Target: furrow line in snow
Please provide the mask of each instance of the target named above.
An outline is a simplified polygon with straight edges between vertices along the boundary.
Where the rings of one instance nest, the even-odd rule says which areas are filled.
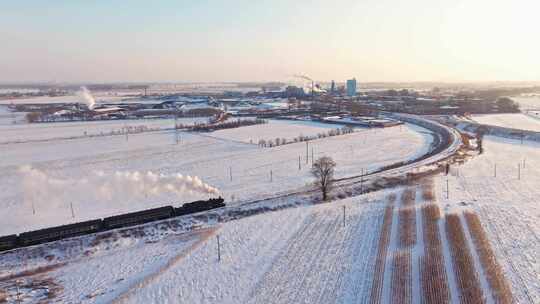
[[[348,252],[344,263],[350,266],[346,274],[343,278],[345,285],[336,303],[361,303],[365,304],[369,303],[369,294],[373,283],[373,279],[377,256],[377,251],[380,232],[384,216],[384,208],[377,207],[362,215],[358,220],[359,224],[353,229],[352,234],[354,243],[348,248]],[[364,241],[360,241],[357,239],[360,235]]]
[[[308,287],[305,283],[307,274],[311,267],[318,265],[317,261],[321,256],[320,254],[335,234],[340,225],[340,218],[336,216],[336,218],[330,221],[324,219],[325,215],[315,214],[313,220],[308,224],[311,228],[305,230],[290,240],[294,245],[290,246],[283,256],[277,258],[274,264],[266,274],[258,285],[258,289],[253,297],[253,303],[265,303],[272,298],[274,303],[288,303],[294,298],[309,298]]]
[[[299,265],[289,265],[288,260],[293,259],[302,253],[303,245],[299,240],[305,239],[307,235],[314,234],[315,229],[317,228],[315,224],[315,215],[311,215],[303,224],[301,228],[289,239],[288,244],[283,250],[284,254],[282,255],[278,255],[274,260],[268,271],[263,276],[261,280],[255,286],[252,293],[249,298],[253,299],[255,303],[259,303],[258,298],[264,299],[270,296],[268,293],[278,286],[282,283],[282,275],[295,270],[288,267],[290,266],[294,267]],[[267,288],[270,286],[270,290]]]
[[[415,186],[404,189],[400,197],[400,206],[397,213],[397,232],[394,252],[392,253],[390,285],[390,303],[397,303],[410,304],[412,301],[412,260],[413,252],[416,242],[416,210],[415,206],[416,190]]]
[[[394,208],[393,204],[386,207],[381,232],[379,238],[378,249],[377,256],[375,264],[375,269],[373,277],[373,282],[370,294],[370,303],[375,304],[381,303],[385,272],[387,256],[390,241],[394,212]]]
[[[465,219],[462,212],[458,214],[456,214],[460,219],[464,233],[465,240],[470,251],[469,252],[472,258],[473,263],[477,273],[479,282],[483,292],[483,296],[485,303],[494,303],[492,294],[491,289],[487,280],[487,276],[485,271],[481,263],[480,258],[477,251],[472,238],[469,228]]]
[[[292,279],[297,279],[294,283],[295,288],[287,288],[286,290],[293,295],[283,296],[281,303],[300,303],[302,302],[309,303],[311,295],[321,290],[320,289],[318,283],[324,275],[332,275],[332,273],[323,273],[320,268],[325,263],[320,263],[327,256],[327,252],[330,248],[329,243],[334,240],[341,223],[341,219],[336,215],[335,219],[328,224],[323,222],[321,225],[327,224],[320,239],[310,237],[306,245],[306,250],[303,256],[313,256],[310,262],[303,264],[303,267],[307,267],[307,269],[303,269],[296,274]],[[302,261],[296,261],[296,263],[302,264]],[[287,294],[288,293],[283,293],[280,295]]]
[[[483,293],[478,273],[475,267],[475,264],[468,245],[464,229],[461,223],[460,216],[456,214],[448,214],[446,217],[446,231],[450,248],[453,265],[453,269],[455,273],[460,294],[460,303],[465,304],[470,304],[485,303],[485,296]]]
[[[421,208],[424,204],[422,195],[423,189],[426,185],[426,181],[421,184],[422,187],[416,187],[416,198],[414,210],[415,224],[416,241],[414,245],[411,249],[411,256],[412,262],[411,266],[412,286],[412,296],[411,303],[417,304],[421,304],[421,294],[420,271],[420,258],[423,254],[424,245],[423,228],[421,213]]]
[[[370,297],[370,303],[382,303],[384,285],[386,274],[386,267],[388,252],[390,245],[393,227],[392,223],[394,220],[394,205],[396,198],[394,193],[392,196],[389,196],[389,204],[384,212],[384,218],[381,232],[379,236],[379,243],[377,251],[377,258],[375,262],[375,271],[373,275],[373,280]]]
[[[385,268],[383,282],[381,301],[383,303],[391,303],[392,289],[393,258],[396,253],[399,249],[399,206],[402,205],[402,201],[403,189],[400,189],[399,194],[399,200],[396,200],[395,208],[393,209],[392,220],[392,226],[390,230],[390,236],[388,250],[385,263]]]
[[[494,244],[503,258],[503,262],[507,264],[509,268],[507,272],[511,281],[515,300],[519,302],[537,303],[540,299],[533,290],[540,290],[540,284],[538,281],[530,280],[531,275],[533,277],[537,275],[534,270],[536,266],[530,260],[535,258],[529,256],[528,251],[523,249],[520,238],[516,238],[524,233],[518,228],[521,224],[520,217],[515,215],[511,210],[503,213],[499,208],[484,207],[480,209],[481,217],[487,221],[488,229],[496,240]],[[533,243],[528,240],[524,240],[525,243]]]
[[[483,269],[486,276],[496,303],[509,304],[513,302],[512,292],[509,285],[504,276],[504,274],[500,265],[497,261],[488,239],[477,215],[471,212],[465,212],[464,215],[468,228],[470,234],[477,252]]]
[[[410,304],[412,299],[411,262],[411,254],[410,249],[401,249],[393,254],[392,268],[391,287],[391,297],[390,303],[397,304]]]
[[[335,302],[339,295],[339,291],[343,289],[343,279],[348,268],[349,264],[346,258],[347,249],[351,247],[351,243],[355,241],[354,234],[358,226],[364,223],[364,214],[363,212],[359,215],[354,215],[347,218],[345,223],[341,230],[344,232],[338,233],[335,239],[331,240],[333,244],[328,244],[329,249],[321,263],[320,269],[312,268],[311,271],[320,271],[329,274],[335,274],[333,275],[324,275],[319,283],[320,288],[317,291],[317,296],[313,297],[313,303],[330,303]]]
[[[127,301],[132,293],[138,289],[142,289],[158,279],[162,274],[166,273],[166,271],[172,268],[180,261],[191,252],[198,247],[203,243],[208,240],[208,238],[214,234],[217,228],[207,228],[196,231],[194,234],[199,236],[199,239],[190,246],[189,248],[170,259],[166,264],[160,267],[153,272],[149,273],[149,275],[140,279],[115,298],[111,303],[123,303]]]
[[[422,287],[422,304],[435,304],[450,303],[450,294],[444,260],[443,249],[442,243],[440,237],[438,222],[440,219],[440,211],[438,206],[430,203],[421,208],[423,228],[424,249],[423,256],[419,257],[420,271],[420,283]]]

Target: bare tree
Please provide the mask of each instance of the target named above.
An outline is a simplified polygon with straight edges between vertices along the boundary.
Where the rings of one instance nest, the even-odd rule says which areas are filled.
[[[315,161],[313,164],[311,171],[312,175],[316,178],[315,185],[322,191],[323,200],[326,201],[328,193],[331,189],[333,183],[333,179],[334,171],[336,164],[332,158],[327,156],[323,156]]]

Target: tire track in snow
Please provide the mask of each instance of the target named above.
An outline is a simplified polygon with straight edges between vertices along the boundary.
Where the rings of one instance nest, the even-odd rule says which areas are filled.
[[[251,303],[267,303],[269,298],[274,303],[291,303],[291,299],[308,299],[310,294],[305,291],[310,287],[306,285],[307,273],[324,251],[323,249],[329,247],[327,244],[331,236],[335,235],[340,219],[337,217],[326,224],[322,214],[315,214],[309,224],[310,228],[298,234],[289,241],[292,243],[283,256],[277,259],[273,267],[266,274],[261,281],[259,285],[260,289],[256,291]],[[316,281],[321,280],[317,276]],[[292,301],[294,304],[299,302]]]
[[[371,282],[369,274],[375,258],[377,234],[370,231],[377,228],[373,221],[380,221],[382,216],[382,209],[377,206],[347,204],[350,215],[347,217],[345,228],[343,224],[341,205],[335,206],[328,206],[323,210],[318,211],[294,237],[289,240],[289,244],[282,254],[276,258],[271,267],[257,284],[250,297],[248,303],[324,303],[334,303],[343,301],[347,296],[355,302],[366,300],[369,287],[367,283]],[[359,283],[360,289],[356,288],[355,283]]]
[[[392,213],[392,217],[390,233],[389,239],[388,250],[385,257],[385,262],[383,278],[382,285],[382,295],[377,302],[384,303],[391,303],[392,288],[391,284],[392,278],[393,264],[394,254],[397,250],[399,245],[399,208],[393,208]],[[397,202],[401,201],[403,194],[403,190],[399,195]],[[399,207],[400,203],[397,207]]]
[[[349,262],[345,262],[350,266],[348,273],[342,279],[349,283],[342,291],[338,299],[337,303],[361,303],[365,304],[370,303],[370,292],[373,284],[379,243],[379,236],[381,231],[385,209],[383,205],[358,219],[359,223],[353,232],[353,236],[360,235],[367,239],[359,240],[353,238],[354,245],[348,249]]]
[[[482,219],[487,222],[487,228],[494,237],[496,241],[493,242],[493,249],[497,251],[504,257],[500,262],[507,265],[511,270],[505,272],[510,272],[513,276],[507,277],[511,282],[515,299],[520,302],[537,303],[540,299],[534,291],[540,289],[540,283],[530,286],[529,281],[523,277],[523,272],[529,276],[534,276],[535,265],[530,262],[531,257],[523,250],[515,250],[520,248],[522,244],[519,243],[534,244],[534,241],[524,241],[518,238],[516,243],[515,236],[528,237],[538,237],[533,233],[524,233],[521,229],[523,224],[519,216],[516,215],[512,208],[503,212],[500,208],[482,207],[478,209]]]
[[[186,256],[196,248],[206,241],[216,232],[217,228],[206,228],[198,231],[187,233],[199,238],[188,248],[172,258],[164,265],[160,267],[154,272],[132,284],[129,288],[116,297],[111,303],[124,303],[129,300],[130,295],[135,291],[141,289],[150,284],[157,279],[168,270],[172,268]],[[186,237],[185,235],[181,235],[178,237]]]

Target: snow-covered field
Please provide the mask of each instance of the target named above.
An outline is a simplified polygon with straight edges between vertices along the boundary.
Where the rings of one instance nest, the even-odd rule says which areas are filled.
[[[512,99],[518,103],[519,103],[520,107],[521,110],[536,109],[540,109],[540,96],[536,95],[537,96],[526,96],[512,97]]]
[[[119,134],[126,128],[134,128],[143,126],[149,129],[173,129],[175,124],[175,119],[135,119],[133,120],[107,120],[103,121],[71,122],[40,123],[30,124],[10,124],[0,125],[0,144],[38,141],[57,140],[81,137],[90,136],[94,136],[109,135],[114,132]],[[178,118],[176,123],[181,124],[203,123],[208,121],[208,118],[200,117],[202,118]]]
[[[368,303],[381,223],[388,192],[379,192],[367,195],[360,199],[348,199],[329,204],[295,208],[253,216],[185,234],[175,235],[160,235],[157,228],[153,236],[133,237],[121,237],[109,242],[93,242],[84,246],[75,244],[70,250],[50,252],[47,260],[38,255],[25,256],[26,264],[18,264],[16,254],[0,260],[0,266],[15,274],[22,270],[33,270],[37,275],[25,276],[25,284],[29,284],[34,280],[43,280],[57,289],[53,300],[68,303],[248,303],[284,303],[298,302],[313,303]],[[9,287],[10,295],[15,293],[14,280],[3,280],[0,276],[0,287]],[[217,256],[217,236],[219,236],[221,260]],[[38,266],[54,265],[52,269],[40,271]],[[342,206],[346,206],[345,226],[343,221]]]
[[[21,104],[44,104],[67,103],[85,103],[85,100],[81,96],[75,95],[68,95],[64,96],[56,96],[52,97],[48,96],[30,97],[22,98],[4,99],[0,99],[0,105]],[[97,93],[99,94],[94,94],[96,99],[97,104],[104,103],[113,103],[122,101],[126,99],[130,99],[132,97],[122,96],[118,96],[106,94],[101,94]]]
[[[206,228],[181,234],[167,234],[159,229],[140,230],[134,235],[126,236],[124,232],[115,232],[113,237],[106,238],[90,236],[64,245],[48,251],[45,259],[39,252],[29,252],[3,256],[0,262],[0,267],[3,271],[0,276],[0,291],[8,292],[8,303],[16,301],[17,284],[22,293],[20,300],[24,303],[34,303],[45,298],[55,298],[55,302],[70,303],[108,303],[127,294],[132,290],[144,285],[171,267],[191,251],[213,235],[215,228]],[[31,275],[16,276],[22,271],[32,272]],[[21,264],[19,259],[24,259],[27,263]]]
[[[525,141],[523,145],[517,140],[504,139],[495,137],[485,137],[483,154],[467,162],[462,166],[454,168],[448,179],[449,185],[449,199],[446,199],[446,177],[437,178],[437,191],[441,205],[449,212],[471,209],[478,213],[507,278],[511,283],[516,303],[540,303],[540,206],[538,202],[540,195],[540,144]]]
[[[540,132],[540,120],[525,114],[517,113],[519,114],[493,114],[473,115],[473,119],[479,123],[489,125],[518,129]]]
[[[212,137],[212,133],[180,133],[178,145],[173,130],[129,135],[128,139],[124,136],[86,137],[73,139],[4,144],[0,145],[0,215],[3,219],[0,231],[2,235],[55,225],[170,204],[178,205],[184,202],[216,195],[187,191],[180,197],[174,192],[158,193],[143,190],[133,191],[125,185],[111,193],[112,184],[108,185],[103,182],[108,177],[116,181],[117,171],[121,174],[137,171],[144,175],[148,170],[156,174],[179,174],[199,177],[205,183],[216,188],[229,204],[271,196],[281,192],[299,189],[312,182],[310,173],[311,149],[315,158],[325,155],[333,157],[337,163],[336,178],[357,175],[364,169],[371,171],[381,167],[419,156],[428,151],[432,138],[425,129],[408,125],[401,127],[372,130],[317,140],[310,142],[306,159],[306,143],[300,143],[271,148],[260,148],[254,145],[226,139]],[[48,136],[55,138],[57,132],[64,132],[58,123],[59,128],[53,127]],[[268,129],[281,126],[273,124],[267,124]],[[133,188],[141,187],[139,179]],[[93,185],[92,180],[100,180],[99,184]],[[74,210],[74,218],[71,212],[71,205]]]
[[[244,127],[240,128],[221,130],[211,133],[214,137],[256,144],[261,140],[269,141],[273,141],[277,138],[284,139],[288,141],[292,141],[300,136],[316,136],[320,133],[325,133],[330,130],[343,127],[342,125],[321,123],[317,122],[305,121],[277,120],[268,120],[268,125],[257,125]]]
[[[22,275],[20,286],[45,286],[56,292],[51,299],[62,302],[93,303],[269,303],[370,303],[374,295],[375,277],[381,278],[381,298],[383,303],[390,303],[398,297],[407,303],[421,303],[423,292],[422,258],[426,256],[426,218],[420,210],[431,202],[424,193],[432,187],[427,180],[404,188],[387,189],[333,202],[264,213],[218,224],[212,220],[189,233],[177,234],[168,222],[112,233],[113,237],[88,236],[80,239],[62,241],[72,245],[20,251],[25,263],[18,263],[17,251],[0,257],[0,268],[8,275],[31,269],[31,274]],[[134,135],[127,141],[121,136],[13,144],[4,145],[16,150],[6,158],[12,163],[0,167],[4,173],[0,178],[0,202],[9,202],[2,207],[3,217],[14,230],[72,220],[67,201],[87,196],[86,200],[73,201],[79,221],[82,212],[91,217],[151,206],[157,201],[175,201],[175,196],[163,196],[120,188],[116,201],[99,201],[88,185],[81,189],[78,181],[100,170],[106,178],[109,172],[133,170],[197,175],[212,186],[217,187],[230,203],[299,188],[311,179],[304,162],[305,142],[272,148],[260,148],[234,136],[242,128],[221,135],[181,133],[181,143],[175,144],[173,132],[164,131]],[[458,271],[452,257],[446,223],[449,214],[470,210],[478,214],[517,303],[538,303],[540,299],[540,269],[538,259],[540,248],[540,208],[536,202],[540,172],[540,144],[485,136],[484,153],[471,159],[460,167],[452,167],[448,179],[444,176],[435,176],[435,200],[446,216],[436,222],[441,240],[441,256],[451,303],[459,303]],[[362,168],[375,169],[383,164],[410,158],[425,151],[432,138],[422,129],[406,125],[389,129],[369,130],[309,142],[316,155],[332,155],[338,162],[337,177],[355,174]],[[29,164],[42,176],[48,176],[55,181],[52,186],[71,182],[74,189],[62,188],[66,193],[37,192],[34,197],[18,193],[17,182],[41,190],[41,185],[27,176],[20,166]],[[464,225],[466,239],[481,291],[488,303],[494,303],[494,297],[468,227]],[[380,239],[385,211],[388,205],[393,206],[390,218],[387,250],[382,253]],[[25,149],[57,149],[64,142],[67,153],[22,154]],[[0,277],[0,287],[14,293],[14,280]],[[406,268],[396,268],[397,262],[403,255]],[[269,124],[264,126],[282,131],[281,125]],[[413,234],[412,243],[406,244],[403,237]],[[217,236],[219,236],[221,260],[217,256]],[[412,212],[411,222],[408,226],[405,212]],[[382,257],[382,270],[377,271],[378,257]],[[270,167],[273,171],[272,179],[265,173]],[[32,215],[31,203],[37,209],[36,215]],[[37,290],[32,298],[41,298]],[[47,177],[36,181],[48,183]]]
[[[70,96],[57,96],[53,97],[47,96],[34,97],[22,98],[4,99],[0,99],[0,104],[8,105],[11,104],[35,104],[58,103],[75,103],[77,102],[84,103],[84,100],[77,96],[74,95]]]
[[[4,125],[10,125],[26,123],[25,114],[26,113],[17,112],[13,112],[9,111],[8,107],[0,104],[0,127]]]
[[[377,199],[371,202],[351,199],[314,207],[305,207],[252,217],[223,225],[218,231],[222,248],[222,261],[217,261],[215,240],[210,240],[191,254],[183,261],[143,288],[137,289],[126,300],[131,303],[150,302],[156,299],[166,303],[182,302],[189,303],[284,303],[352,303],[365,302],[370,291],[372,274],[385,198],[379,193]],[[342,205],[347,205],[346,226],[342,224]]]

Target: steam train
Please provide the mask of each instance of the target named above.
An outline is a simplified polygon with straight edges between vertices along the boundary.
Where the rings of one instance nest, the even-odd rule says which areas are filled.
[[[17,248],[46,243],[68,238],[104,231],[147,223],[204,211],[222,207],[225,207],[224,199],[220,197],[207,200],[201,200],[183,204],[181,207],[176,207],[169,206],[156,208],[98,219],[38,230],[0,237],[0,252]]]

